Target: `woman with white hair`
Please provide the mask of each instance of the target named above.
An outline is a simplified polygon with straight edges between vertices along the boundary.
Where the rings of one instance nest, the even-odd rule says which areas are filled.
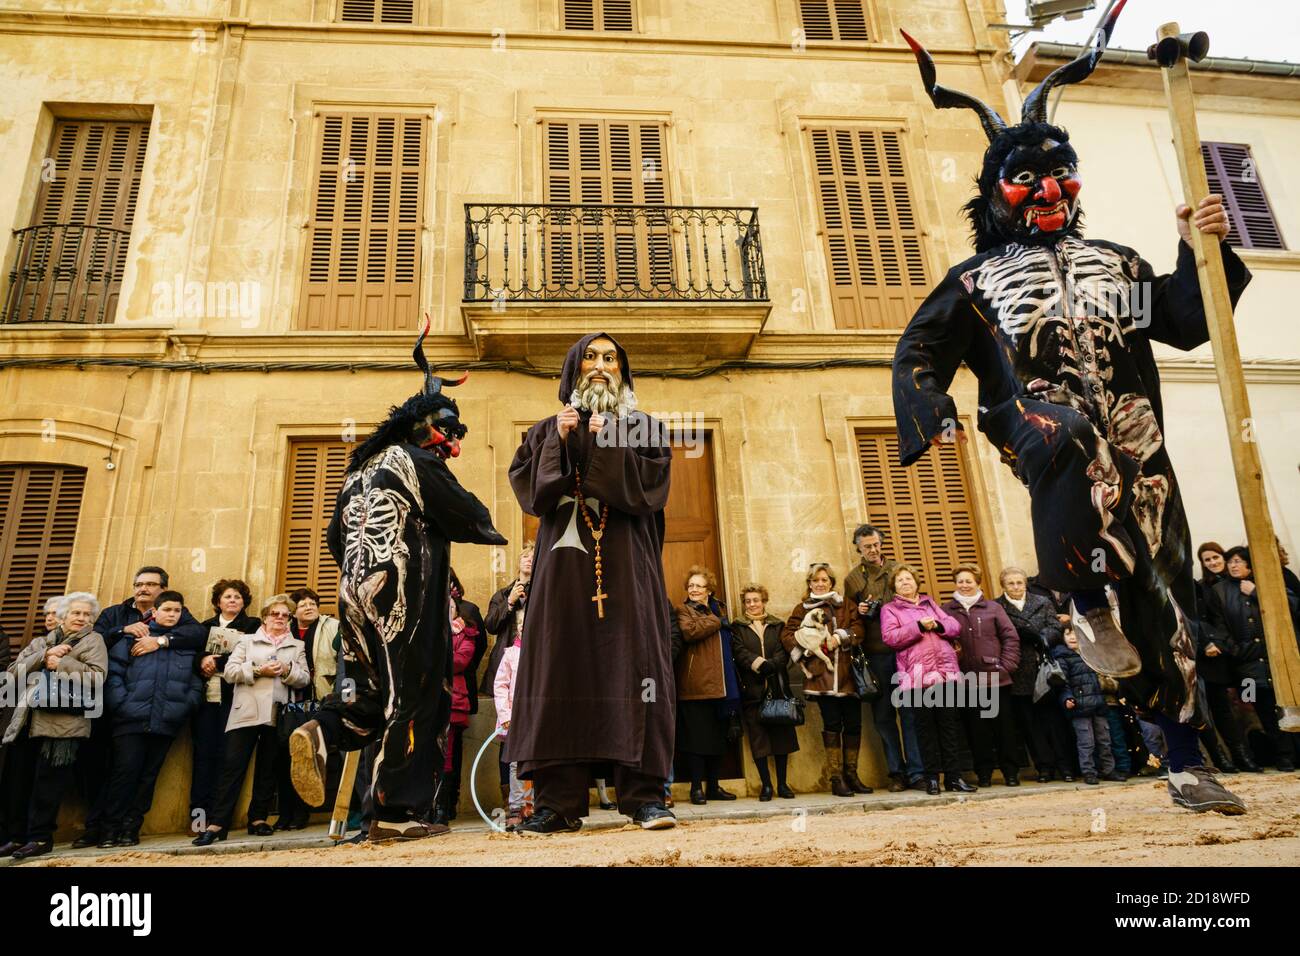
[[[43,633],[47,634],[59,625],[60,619],[59,609],[64,599],[64,595],[53,596],[46,600],[43,610]]]
[[[99,713],[108,658],[105,642],[92,628],[101,608],[93,595],[77,591],[63,597],[57,609],[58,623],[44,636],[30,641],[6,671],[22,692],[2,739],[6,753],[0,785],[0,857],[23,859],[51,852],[61,798],[74,776],[74,765],[81,742],[91,735],[91,712]]]

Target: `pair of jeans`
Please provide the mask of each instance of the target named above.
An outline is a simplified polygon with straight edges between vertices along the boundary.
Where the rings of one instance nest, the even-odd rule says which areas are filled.
[[[1102,774],[1112,774],[1115,770],[1114,756],[1111,750],[1108,718],[1106,713],[1092,715],[1071,717],[1071,722],[1074,727],[1080,770],[1083,775],[1098,774],[1098,763]]]
[[[879,697],[870,704],[873,725],[881,741],[889,776],[902,778],[906,770],[904,744],[900,743],[900,731],[897,713],[892,700],[893,679],[896,673],[896,655],[892,653],[868,655],[869,665],[882,691]]]
[[[1117,705],[1108,705],[1107,710],[1107,716],[1111,750],[1114,758],[1115,770],[1120,773],[1127,775],[1132,772],[1132,764],[1127,744],[1127,736],[1125,732],[1121,707]]]
[[[908,783],[915,783],[925,778],[925,769],[918,736],[917,736],[915,715],[909,708],[901,707],[897,709],[905,755],[907,779]]]

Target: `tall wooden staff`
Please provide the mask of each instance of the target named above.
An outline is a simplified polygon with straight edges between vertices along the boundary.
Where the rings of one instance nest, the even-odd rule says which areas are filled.
[[[1300,731],[1300,657],[1290,615],[1275,536],[1266,497],[1262,470],[1234,326],[1232,308],[1217,238],[1212,240],[1193,225],[1190,233],[1225,415],[1230,448],[1249,546],[1274,688],[1282,711],[1280,726],[1287,731]],[[1158,42],[1149,49],[1148,56],[1160,63],[1185,201],[1193,209],[1210,192],[1202,160],[1188,60],[1200,61],[1209,49],[1206,33],[1181,34],[1177,23],[1166,23],[1158,29]]]

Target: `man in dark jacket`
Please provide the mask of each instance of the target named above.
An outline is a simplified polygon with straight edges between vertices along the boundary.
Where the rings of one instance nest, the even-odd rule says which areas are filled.
[[[109,672],[106,687],[113,737],[113,770],[107,789],[104,832],[99,847],[138,845],[139,830],[152,802],[155,784],[173,740],[202,700],[203,683],[195,667],[196,650],[176,647],[172,642],[173,632],[181,625],[184,598],[177,591],[161,591],[148,626],[149,638],[138,638],[127,632],[109,651]],[[147,641],[158,646],[156,650],[146,651],[138,648]]]
[[[1099,785],[1097,766],[1099,762],[1104,780],[1124,780],[1117,772],[1110,740],[1106,701],[1096,672],[1088,666],[1078,652],[1079,642],[1072,631],[1066,631],[1063,643],[1053,647],[1051,654],[1061,665],[1068,681],[1060,690],[1059,695],[1061,704],[1074,727],[1080,768],[1087,785]]]

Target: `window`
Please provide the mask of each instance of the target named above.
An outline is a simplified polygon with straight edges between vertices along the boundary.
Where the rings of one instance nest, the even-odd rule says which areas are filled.
[[[149,136],[149,124],[140,122],[88,120],[57,120],[43,169],[32,225],[17,232],[18,248],[4,322],[59,321],[98,324],[112,321],[115,314]]]
[[[342,0],[339,21],[348,22],[402,24],[414,24],[414,0]]]
[[[332,517],[337,496],[343,485],[348,459],[354,446],[338,440],[291,440],[279,564],[277,578],[279,591],[286,593],[301,587],[312,588],[320,597],[322,610],[336,611],[339,571],[328,549],[326,532]]]
[[[865,41],[869,39],[865,6],[865,0],[800,0],[798,6],[805,37],[810,40],[824,40]]]
[[[1201,150],[1211,192],[1223,194],[1231,225],[1227,241],[1231,246],[1246,249],[1287,249],[1269,203],[1248,144],[1201,143]]]
[[[390,331],[416,328],[418,316],[419,254],[424,196],[422,170],[427,148],[427,123],[424,117],[398,114],[326,113],[321,116],[317,168],[309,226],[299,328],[327,330]]]
[[[920,589],[938,600],[947,600],[953,591],[953,569],[963,563],[978,562],[980,557],[968,476],[957,445],[939,445],[909,468],[899,466],[898,438],[895,430],[857,429],[856,439],[867,508],[867,521],[886,530],[885,551],[890,558],[917,567],[921,574]],[[981,565],[987,591],[988,569]]]
[[[544,202],[596,206],[662,206],[667,202],[665,156],[665,128],[660,122],[597,120],[547,120],[544,124],[545,175]],[[587,289],[617,289],[651,288],[661,284],[672,285],[671,233],[667,217],[658,214],[636,215],[612,209],[592,209],[570,218],[559,212],[551,216],[546,227],[548,286],[552,292],[580,284]]]
[[[84,469],[42,464],[0,464],[0,626],[8,637],[11,650],[15,652],[43,630],[43,610],[45,602],[66,592],[86,473]]]
[[[819,221],[830,275],[835,323],[837,328],[884,329],[904,327],[929,288],[919,225],[906,176],[900,130],[826,127],[810,130],[819,201]]]
[[[562,16],[563,28],[567,30],[595,30],[633,32],[634,28],[633,0],[563,0],[563,12]]]

